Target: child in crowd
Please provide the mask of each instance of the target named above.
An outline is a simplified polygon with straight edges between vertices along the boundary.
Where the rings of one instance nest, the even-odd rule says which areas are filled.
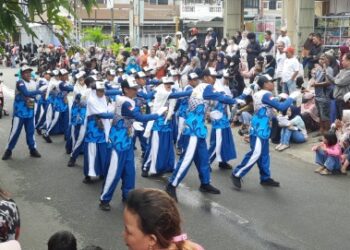
[[[342,151],[337,138],[336,134],[332,131],[327,131],[329,132],[324,133],[323,142],[313,147],[312,150],[316,152],[316,164],[321,165],[313,172],[323,175],[329,175],[334,173],[340,170],[341,166],[341,159]]]

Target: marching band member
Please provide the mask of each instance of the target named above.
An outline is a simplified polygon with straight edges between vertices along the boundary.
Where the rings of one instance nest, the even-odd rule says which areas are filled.
[[[209,157],[206,140],[207,133],[207,129],[205,125],[205,118],[207,101],[213,100],[228,104],[232,104],[237,103],[235,99],[226,96],[218,92],[214,92],[213,85],[215,82],[217,74],[214,68],[208,68],[202,72],[203,82],[198,85],[194,88],[189,100],[189,107],[185,123],[185,128],[183,132],[184,138],[184,152],[182,153],[174,171],[169,180],[166,190],[168,194],[177,201],[176,188],[186,175],[193,160],[198,170],[201,184],[200,187],[200,191],[215,194],[220,194],[220,190],[210,184],[210,170]]]
[[[38,133],[39,134],[41,134],[41,130],[44,126],[45,124],[45,120],[48,103],[46,99],[46,90],[41,96],[37,103],[35,113],[35,126]],[[52,73],[49,69],[43,73],[43,77],[38,81],[38,85],[37,88],[43,88],[43,87],[47,89],[51,78]]]
[[[34,113],[35,97],[43,93],[39,90],[37,90],[37,85],[31,78],[32,69],[26,65],[23,65],[20,71],[21,76],[21,80],[17,80],[16,87],[14,105],[14,109],[12,122],[12,126],[6,150],[1,160],[8,160],[11,156],[14,148],[17,142],[21,132],[23,125],[25,128],[27,145],[28,145],[30,151],[30,155],[33,157],[40,158],[41,156],[36,148],[36,144],[34,135],[35,129]]]
[[[111,129],[109,135],[109,139],[112,149],[108,172],[104,183],[102,193],[100,197],[100,210],[109,211],[110,207],[109,203],[111,200],[116,187],[120,179],[122,179],[122,201],[125,202],[129,191],[135,188],[135,168],[133,144],[132,140],[133,126],[139,129],[143,129],[141,123],[136,125],[134,121],[141,122],[145,122],[157,119],[160,115],[166,111],[166,107],[159,110],[154,114],[142,114],[139,109],[136,108],[136,104],[133,99],[136,97],[139,86],[133,77],[129,77],[121,83],[124,96],[119,96],[116,101],[115,105],[114,116]]]
[[[293,96],[293,92],[285,101],[281,102],[274,98],[272,93],[274,89],[273,79],[268,74],[258,77],[257,83],[260,88],[260,90],[253,95],[254,107],[254,111],[255,113],[251,121],[250,132],[250,144],[251,150],[247,153],[242,161],[233,171],[231,176],[233,184],[237,189],[241,189],[241,180],[257,162],[260,174],[260,185],[267,186],[279,187],[280,183],[274,180],[270,176],[270,166],[269,143],[269,139],[271,130],[270,125],[270,121],[273,115],[273,109],[276,109],[280,111],[284,111],[288,109],[294,101]]]

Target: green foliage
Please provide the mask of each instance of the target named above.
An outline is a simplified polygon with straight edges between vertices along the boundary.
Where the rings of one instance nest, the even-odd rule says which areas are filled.
[[[112,43],[109,47],[115,56],[117,56],[120,52],[122,50],[126,51],[131,52],[131,48],[124,48],[123,44],[121,43]]]
[[[10,35],[17,32],[17,25],[21,26],[31,35],[36,36],[28,24],[31,23],[38,23],[47,25],[56,26],[58,30],[60,30],[59,34],[55,33],[59,37],[67,37],[72,27],[71,23],[67,18],[60,15],[62,8],[67,10],[71,16],[75,16],[74,10],[71,5],[72,1],[70,0],[0,0],[0,35]],[[93,6],[97,6],[96,0],[81,0],[81,2],[86,9],[89,14]]]
[[[112,40],[112,37],[109,35],[103,33],[102,28],[103,27],[95,27],[91,28],[87,28],[84,30],[84,34],[83,41],[89,41],[94,43],[96,47],[101,45],[103,41]]]
[[[82,54],[83,52],[84,54],[84,49],[82,47],[78,46],[72,46],[67,50],[67,54],[68,56],[72,56],[74,55],[78,52]]]

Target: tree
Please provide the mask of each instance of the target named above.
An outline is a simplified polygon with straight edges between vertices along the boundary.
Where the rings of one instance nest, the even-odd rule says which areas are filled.
[[[86,28],[84,31],[84,36],[83,41],[89,41],[94,43],[96,47],[101,45],[103,41],[112,40],[112,37],[109,35],[103,33],[102,28],[103,27],[95,27],[91,28]]]
[[[71,22],[65,17],[60,15],[60,14],[64,8],[70,16],[75,16],[74,9],[71,5],[72,0],[0,0],[0,35],[11,35],[16,33],[18,26],[22,26],[29,34],[36,36],[28,24],[31,23],[37,23],[47,25],[52,25],[57,26],[60,33],[54,32],[59,37],[67,37],[71,29]],[[96,0],[80,0],[81,4],[85,7],[88,13],[90,13],[93,6],[97,6]]]

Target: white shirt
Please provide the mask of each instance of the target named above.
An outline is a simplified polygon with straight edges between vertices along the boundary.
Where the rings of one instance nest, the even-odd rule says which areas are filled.
[[[180,37],[182,38],[178,40],[178,49],[183,49],[181,50],[187,51],[188,46],[187,43],[186,39],[184,37]]]
[[[284,43],[285,47],[286,48],[290,46],[291,46],[291,42],[289,37],[287,36],[282,37],[281,35],[280,35],[277,40],[276,43],[277,45],[278,43],[278,42],[282,41]]]
[[[156,55],[155,57],[148,56],[147,61],[148,67],[153,69],[151,73],[154,74],[155,74],[156,70],[155,70],[157,66],[157,59]]]
[[[278,51],[277,50],[276,57],[276,71],[275,76],[276,78],[280,78],[282,77],[282,73],[285,59],[286,59],[286,57],[285,53],[281,53]]]
[[[298,62],[297,58],[293,57],[294,58],[286,58],[284,62],[282,73],[282,82],[286,82],[290,80],[291,80],[292,77],[294,73],[299,71],[300,67],[299,64],[299,60]]]

